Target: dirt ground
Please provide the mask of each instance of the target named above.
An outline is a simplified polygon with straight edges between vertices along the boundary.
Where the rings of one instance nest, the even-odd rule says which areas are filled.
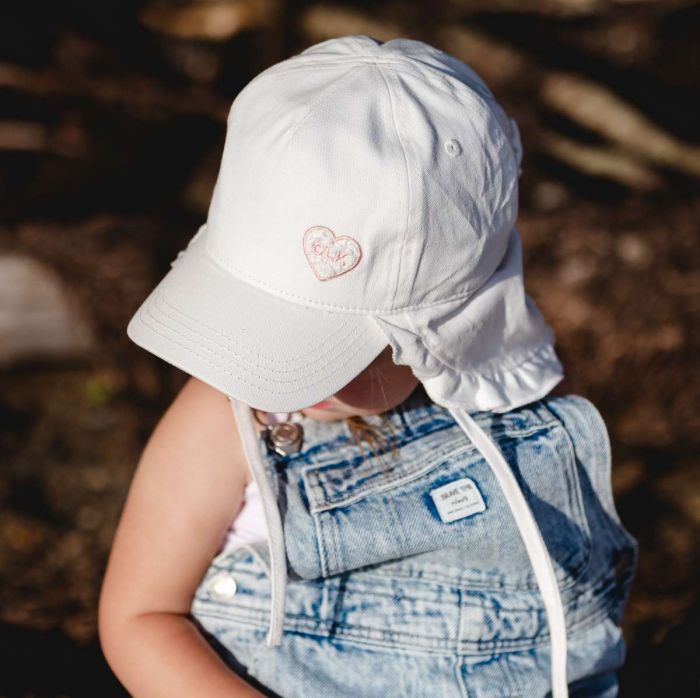
[[[640,543],[640,561],[623,629],[630,649],[621,678],[622,696],[699,695],[700,573],[700,384],[697,379],[700,255],[698,240],[700,152],[697,70],[700,47],[700,6],[689,2],[555,1],[531,2],[357,3],[333,5],[297,2],[257,3],[239,28],[216,31],[197,14],[207,3],[73,2],[20,5],[0,26],[0,255],[26,254],[56,276],[75,312],[86,320],[93,338],[90,350],[58,356],[29,354],[0,367],[0,697],[125,696],[103,659],[97,643],[95,609],[104,564],[133,469],[155,421],[185,380],[185,375],[131,344],[124,331],[129,318],[203,221],[219,163],[228,108],[237,91],[265,66],[329,36],[360,32],[383,39],[400,35],[426,40],[461,57],[484,75],[501,103],[520,125],[524,151],[519,227],[523,237],[526,286],[555,331],[569,391],[589,397],[605,416],[612,439],[616,501],[621,518]]]

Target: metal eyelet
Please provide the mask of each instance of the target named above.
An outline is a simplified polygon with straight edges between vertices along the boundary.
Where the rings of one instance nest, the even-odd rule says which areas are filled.
[[[446,151],[450,156],[454,157],[462,153],[462,148],[459,142],[454,139],[450,139],[444,143],[444,147]]]

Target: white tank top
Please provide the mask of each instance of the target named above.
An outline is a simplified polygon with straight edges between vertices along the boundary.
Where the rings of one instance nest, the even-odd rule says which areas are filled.
[[[267,541],[267,527],[259,491],[255,482],[251,481],[245,489],[243,503],[238,513],[231,522],[221,546],[220,552],[238,547],[243,544]]]

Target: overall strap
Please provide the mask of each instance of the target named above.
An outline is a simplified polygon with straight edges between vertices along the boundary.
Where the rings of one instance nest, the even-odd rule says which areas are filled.
[[[566,676],[567,642],[564,612],[551,559],[535,519],[512,471],[499,449],[478,425],[464,408],[448,408],[454,418],[482,454],[497,479],[515,519],[533,568],[543,600],[550,630],[552,698],[568,698],[568,692]],[[275,494],[270,483],[260,451],[252,413],[249,407],[233,398],[229,397],[238,426],[245,454],[250,465],[252,476],[259,489],[269,532],[268,541],[271,571],[271,608],[267,645],[271,647],[281,644],[283,627],[287,580],[286,553],[283,528]]]
[[[567,643],[565,619],[562,603],[551,559],[536,521],[511,469],[500,450],[464,408],[447,408],[484,457],[494,473],[513,515],[527,552],[542,596],[550,632],[552,698],[567,698],[568,690],[566,677]]]

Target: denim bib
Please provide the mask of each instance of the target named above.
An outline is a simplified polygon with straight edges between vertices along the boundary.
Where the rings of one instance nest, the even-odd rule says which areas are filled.
[[[225,551],[212,561],[194,595],[191,616],[228,664],[275,696],[545,696],[549,688],[549,632],[538,586],[512,514],[490,467],[448,411],[418,392],[386,414],[396,454],[387,447],[372,453],[356,443],[344,422],[303,421],[305,436],[302,451],[287,457],[269,451],[261,438],[259,445],[282,519],[288,577],[282,644],[267,648],[264,641],[270,603],[269,556],[266,545],[251,545]],[[574,695],[616,695],[615,671],[623,662],[625,649],[619,625],[636,561],[636,543],[621,523],[614,507],[610,483],[610,442],[602,416],[591,402],[579,395],[543,398],[505,413],[473,412],[471,416],[503,452],[534,515],[552,560],[565,614],[568,637],[567,676]],[[380,416],[365,419],[381,425]]]

